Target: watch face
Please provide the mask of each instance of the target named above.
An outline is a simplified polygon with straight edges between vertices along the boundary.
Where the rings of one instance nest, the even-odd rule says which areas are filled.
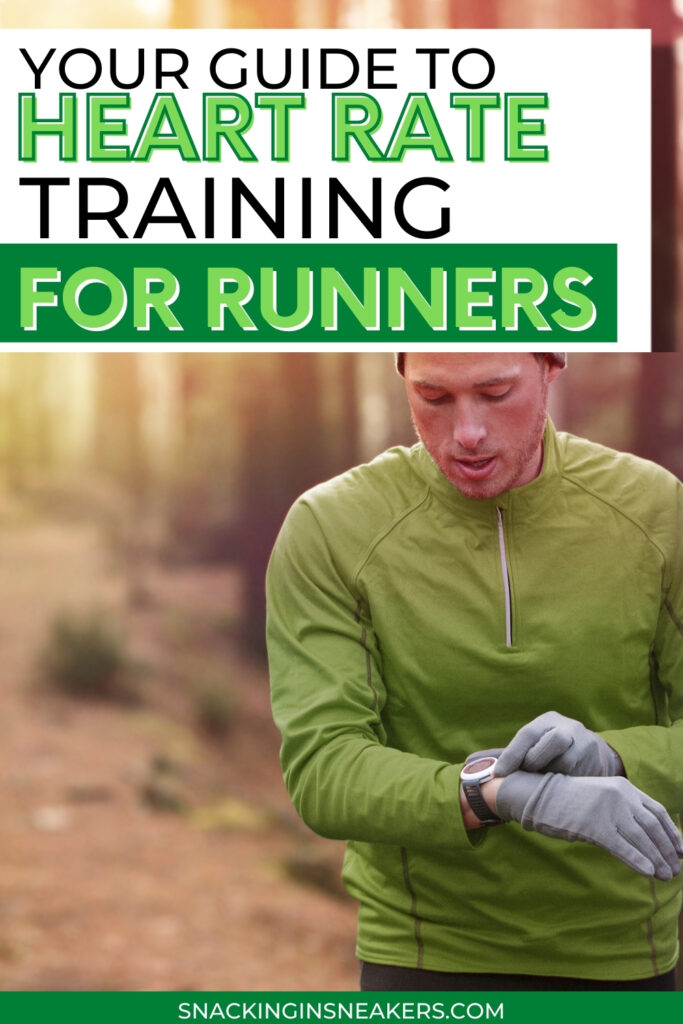
[[[496,762],[497,758],[493,757],[484,757],[471,762],[464,767],[461,774],[462,776],[477,775],[491,768]]]

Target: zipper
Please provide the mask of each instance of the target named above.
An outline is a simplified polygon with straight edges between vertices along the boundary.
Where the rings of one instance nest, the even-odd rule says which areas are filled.
[[[504,592],[505,614],[506,647],[512,648],[512,623],[510,582],[507,561],[503,522],[502,510],[498,507],[496,507],[498,526],[499,549]]]

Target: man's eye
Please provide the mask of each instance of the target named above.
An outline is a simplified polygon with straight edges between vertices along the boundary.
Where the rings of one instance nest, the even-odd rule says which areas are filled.
[[[503,393],[482,393],[482,397],[488,401],[493,402],[498,402],[502,401],[508,397],[510,393],[510,389],[506,389]]]
[[[434,395],[421,393],[421,398],[429,404],[440,404],[444,403],[448,400],[449,396],[448,394],[438,394]]]

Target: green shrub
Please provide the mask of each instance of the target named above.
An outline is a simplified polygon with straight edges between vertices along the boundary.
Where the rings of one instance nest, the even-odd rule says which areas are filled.
[[[41,677],[44,683],[71,697],[132,702],[139,699],[139,692],[134,682],[134,667],[127,654],[124,641],[103,612],[95,612],[84,616],[62,614],[55,619],[39,663]]]

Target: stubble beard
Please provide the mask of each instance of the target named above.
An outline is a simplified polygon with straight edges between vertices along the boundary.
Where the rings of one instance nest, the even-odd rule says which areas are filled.
[[[521,445],[514,448],[508,448],[505,452],[506,466],[500,470],[506,474],[502,480],[495,472],[492,479],[479,482],[454,478],[450,470],[449,461],[454,456],[466,455],[470,457],[477,456],[477,452],[450,452],[444,457],[431,450],[422,437],[413,416],[412,419],[417,435],[427,449],[440,470],[453,486],[466,497],[475,500],[484,500],[496,497],[535,478],[541,472],[543,461],[542,443],[548,414],[548,385],[544,380],[542,400],[536,420]],[[538,469],[530,478],[526,478],[530,468],[539,458]],[[480,457],[486,458],[485,451]]]

